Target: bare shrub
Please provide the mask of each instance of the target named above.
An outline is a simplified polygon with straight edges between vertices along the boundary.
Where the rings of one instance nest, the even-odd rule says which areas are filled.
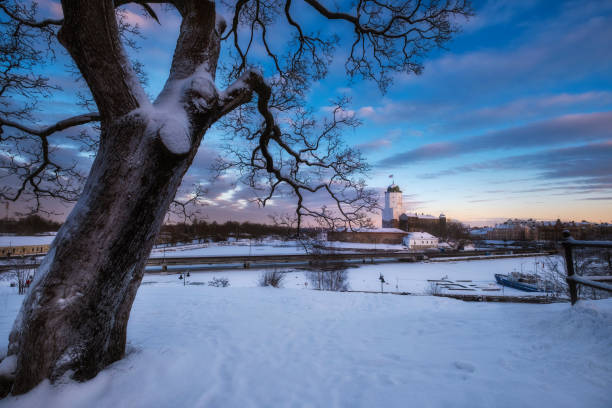
[[[273,271],[267,271],[260,275],[258,282],[258,286],[263,287],[271,286],[277,288],[282,287],[285,276],[284,273],[275,270]]]
[[[325,268],[319,268],[307,272],[306,276],[312,288],[319,290],[338,291],[345,291],[349,290],[348,271],[342,267],[327,267]]]
[[[545,258],[542,276],[542,286],[545,291],[557,297],[569,299],[570,295],[569,291],[569,287],[566,280],[567,276],[567,269],[564,261],[565,257],[555,256]],[[574,270],[577,275],[584,276],[593,276],[610,275],[610,270],[607,264],[607,259],[603,258],[606,255],[596,249],[588,248],[576,248],[574,251]],[[599,299],[611,297],[609,292],[581,285],[578,285],[578,299]]]
[[[219,278],[215,277],[213,277],[213,279],[209,281],[208,282],[208,286],[219,287],[229,287],[230,285],[229,281],[227,278],[223,277]]]
[[[12,276],[17,280],[18,294],[25,294],[27,288],[29,287],[33,280],[35,272],[35,269],[28,267],[29,264],[34,262],[34,259],[29,259],[25,257],[22,257],[11,260],[12,272]]]
[[[565,298],[569,298],[569,289],[566,280],[567,273],[561,258],[557,256],[553,256],[549,257],[546,257],[543,264],[542,281],[542,289],[546,292],[556,297]]]
[[[433,296],[441,294],[442,291],[439,285],[435,282],[430,282],[428,286],[425,290],[425,293]]]
[[[314,269],[308,271],[305,275],[312,288],[319,290],[338,291],[345,291],[349,290],[348,276],[348,272],[346,268],[329,261],[327,256],[332,255],[336,252],[335,247],[330,247],[323,241],[312,239],[310,240],[301,242],[306,252],[312,256],[311,264]]]

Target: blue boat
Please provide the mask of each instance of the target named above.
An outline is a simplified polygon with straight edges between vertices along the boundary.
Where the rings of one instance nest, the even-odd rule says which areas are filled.
[[[505,286],[511,287],[516,289],[528,292],[538,292],[539,290],[537,286],[519,281],[513,278],[508,275],[499,274],[495,274],[495,278],[498,284]]]

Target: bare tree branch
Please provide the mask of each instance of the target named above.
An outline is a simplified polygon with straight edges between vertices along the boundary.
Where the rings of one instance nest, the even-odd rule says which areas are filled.
[[[186,198],[175,197],[171,203],[168,212],[180,218],[183,224],[189,221],[193,222],[200,214],[201,207],[205,205],[204,200],[209,190],[204,189],[201,185],[195,184],[192,189],[192,190],[185,194]]]
[[[37,129],[33,128],[8,120],[6,120],[0,117],[0,136],[3,132],[1,127],[5,126],[11,127],[30,134],[41,137],[45,137],[57,132],[76,126],[82,125],[88,123],[100,121],[100,115],[96,112],[74,116],[58,122],[52,125]]]
[[[249,90],[257,95],[257,111],[264,121],[257,129],[248,128],[239,121],[231,120],[225,125],[236,132],[247,134],[246,138],[253,142],[245,150],[229,146],[234,158],[218,164],[217,169],[239,168],[250,188],[264,192],[257,202],[264,207],[284,185],[297,200],[296,215],[299,229],[305,216],[316,218],[334,228],[341,225],[358,226],[366,219],[365,213],[376,208],[377,203],[374,194],[366,189],[364,180],[355,177],[364,174],[368,168],[358,151],[348,148],[344,148],[339,136],[342,128],[358,126],[360,122],[344,110],[347,100],[340,100],[333,110],[331,120],[324,122],[318,133],[314,134],[316,122],[311,119],[309,113],[304,111],[298,112],[291,122],[291,133],[283,132],[271,110],[273,91],[258,71],[250,71],[225,93],[236,96],[230,102],[250,100]],[[326,209],[314,210],[306,204],[306,195],[324,192],[336,203],[334,211]]]
[[[31,17],[24,17],[20,11],[24,9],[21,7],[16,11],[17,12],[13,11],[3,3],[0,3],[0,9],[5,13],[12,19],[18,22],[23,25],[34,28],[45,28],[49,26],[61,26],[63,23],[63,19],[45,19],[41,21],[36,21]]]

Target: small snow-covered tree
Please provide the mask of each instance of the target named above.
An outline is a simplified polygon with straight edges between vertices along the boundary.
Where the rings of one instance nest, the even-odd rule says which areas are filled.
[[[359,222],[375,202],[362,181],[367,166],[358,151],[342,145],[340,131],[359,124],[340,99],[332,110],[330,119],[317,121],[306,107],[305,96],[311,83],[325,77],[340,39],[338,33],[352,37],[344,54],[347,78],[363,77],[377,82],[383,91],[390,86],[394,72],[420,73],[422,56],[430,49],[443,45],[456,30],[456,22],[471,13],[468,0],[366,0],[333,2],[314,0],[228,0],[219,3],[208,0],[129,1],[125,0],[62,0],[63,19],[38,19],[37,10],[18,1],[0,0],[0,65],[0,135],[2,176],[13,182],[0,190],[1,199],[14,201],[30,197],[39,208],[41,198],[78,199],[38,271],[10,335],[8,357],[16,363],[14,372],[1,388],[20,395],[46,378],[54,380],[70,370],[74,379],[87,380],[124,355],[129,314],[150,251],[168,209],[207,131],[216,123],[231,134],[230,152],[216,168],[238,170],[247,184],[260,193],[263,206],[278,192],[295,195],[297,219],[307,216],[325,217],[334,224]],[[141,66],[130,61],[124,48],[130,28],[120,16],[127,3],[139,5],[153,18],[158,19],[151,2],[173,6],[182,19],[168,77],[161,93],[151,102],[140,82]],[[92,110],[41,128],[28,123],[36,117],[35,99],[53,92],[52,82],[35,71],[61,43],[73,60],[76,75],[83,79],[92,97],[82,99],[82,106]],[[94,147],[96,157],[86,177],[74,167],[55,158],[52,139],[58,131],[96,122],[99,138],[85,131],[79,140]],[[323,192],[333,199],[334,211],[307,207],[305,195]],[[277,26],[286,26],[288,43],[281,49],[274,49],[270,40]],[[295,8],[310,9],[310,17],[304,20]],[[226,23],[217,12],[221,10],[229,17]]]

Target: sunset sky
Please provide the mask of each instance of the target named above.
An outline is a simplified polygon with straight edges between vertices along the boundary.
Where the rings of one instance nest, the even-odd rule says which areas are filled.
[[[423,75],[396,75],[394,83],[384,95],[373,82],[359,80],[348,82],[342,59],[346,42],[342,39],[328,77],[312,87],[308,99],[315,111],[325,115],[331,99],[342,94],[352,97],[352,108],[364,122],[360,128],[345,134],[345,143],[361,148],[372,167],[369,185],[382,193],[390,181],[389,174],[403,190],[409,210],[434,214],[445,213],[448,217],[477,225],[511,217],[612,222],[612,1],[564,1],[474,1],[476,15],[463,25],[463,31],[442,50],[432,51],[424,61]],[[209,189],[208,206],[201,211],[212,220],[267,221],[266,214],[292,212],[290,199],[279,198],[263,211],[249,201],[253,194],[227,175],[210,185],[207,164],[218,154],[219,138],[215,130],[208,133],[185,183],[203,182]],[[161,26],[130,7],[129,20],[139,24],[145,39],[138,40],[141,48],[132,54],[143,63],[149,78],[147,93],[157,95],[166,79],[180,20],[172,11],[160,11]],[[45,73],[64,89],[42,104],[41,124],[83,112],[74,102],[78,87],[65,66],[66,56],[61,56]],[[67,156],[79,156],[83,167],[90,161],[65,134],[55,137],[56,146]],[[312,22],[325,32],[345,33],[342,26],[319,19]],[[41,15],[56,16],[62,11],[56,2],[41,2]],[[308,21],[315,18],[305,10],[301,17]],[[284,41],[281,29],[276,41]]]

